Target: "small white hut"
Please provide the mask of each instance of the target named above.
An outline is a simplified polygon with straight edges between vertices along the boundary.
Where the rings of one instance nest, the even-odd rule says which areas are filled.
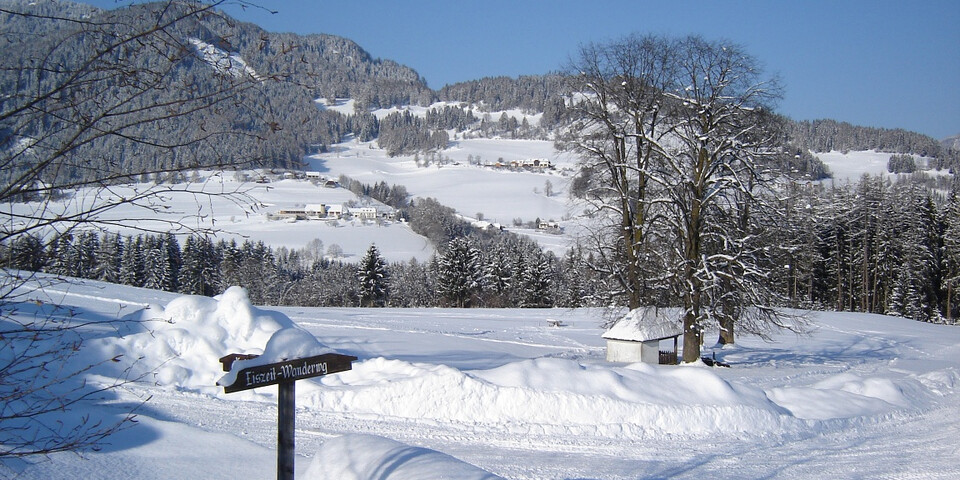
[[[678,337],[682,334],[682,322],[679,321],[680,315],[679,309],[638,308],[629,312],[601,336],[607,340],[607,362],[639,362],[655,364],[677,364]],[[673,338],[673,351],[660,351],[660,341]]]

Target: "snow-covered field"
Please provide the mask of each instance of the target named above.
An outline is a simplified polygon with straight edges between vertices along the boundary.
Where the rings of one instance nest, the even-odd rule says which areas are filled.
[[[837,151],[814,153],[828,168],[833,175],[832,180],[824,180],[828,182],[833,181],[839,185],[858,182],[861,176],[865,174],[876,176],[894,177],[898,174],[891,174],[887,169],[889,158],[895,154],[874,151],[851,151],[846,153]],[[947,171],[923,170],[930,175],[949,175]],[[926,166],[931,159],[924,157],[919,157],[921,166]]]
[[[277,328],[303,328],[332,350],[359,357],[351,371],[297,382],[297,478],[384,479],[468,478],[558,479],[717,478],[959,478],[960,467],[960,328],[873,315],[824,312],[812,313],[813,331],[808,335],[782,334],[769,343],[742,337],[736,347],[715,351],[731,368],[605,363],[599,323],[603,312],[588,310],[325,309],[253,307],[239,288],[215,298],[191,297],[87,281],[75,281],[47,287],[24,298],[17,315],[31,315],[40,303],[59,302],[78,313],[77,321],[108,318],[147,319],[142,328],[91,328],[79,359],[140,358],[135,371],[152,372],[139,381],[108,393],[73,414],[112,419],[149,398],[138,413],[138,424],[110,438],[100,451],[7,461],[0,466],[0,477],[28,479],[272,478],[275,473],[276,387],[226,394],[214,384],[223,374],[216,358],[227,353],[258,353]],[[94,385],[115,376],[123,364],[113,364],[87,379]],[[547,326],[550,319],[562,320],[566,327]]]
[[[415,197],[431,197],[467,216],[483,213],[484,220],[510,226],[517,217],[527,223],[536,219],[560,221],[581,212],[572,211],[567,192],[568,177],[560,174],[563,168],[572,167],[574,160],[570,155],[556,152],[550,141],[487,139],[461,139],[451,141],[451,146],[440,153],[453,163],[443,165],[417,166],[414,155],[389,157],[385,151],[375,147],[375,143],[347,143],[336,145],[332,152],[308,157],[309,168],[334,177],[344,174],[364,183],[373,184],[381,181],[402,185]],[[505,162],[539,158],[550,160],[556,169],[543,172],[517,172],[468,164],[471,156],[481,164],[495,164],[500,158]],[[552,184],[552,194],[548,196],[546,190],[547,181]]]

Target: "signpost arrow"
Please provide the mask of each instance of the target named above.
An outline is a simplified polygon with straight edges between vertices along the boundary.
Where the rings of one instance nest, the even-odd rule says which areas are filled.
[[[295,444],[295,381],[350,370],[357,357],[332,353],[243,368],[238,371],[232,384],[223,386],[226,394],[271,385],[278,385],[279,394],[278,405],[278,453],[277,476],[278,480],[294,480]],[[230,371],[235,360],[255,359],[256,355],[230,354],[220,358],[224,371]]]

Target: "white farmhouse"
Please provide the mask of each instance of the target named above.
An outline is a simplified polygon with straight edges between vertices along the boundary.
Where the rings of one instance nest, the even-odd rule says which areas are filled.
[[[678,337],[683,333],[679,309],[658,309],[650,307],[632,310],[614,324],[602,337],[607,340],[607,361],[632,363],[637,362],[656,364],[677,364]],[[660,341],[673,338],[673,351],[660,351]]]
[[[363,220],[376,220],[378,215],[376,207],[358,207],[356,208],[349,208],[349,213],[356,218]]]

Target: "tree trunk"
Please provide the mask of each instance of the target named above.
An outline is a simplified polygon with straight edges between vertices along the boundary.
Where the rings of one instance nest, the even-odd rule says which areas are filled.
[[[696,320],[696,317],[691,311],[684,316],[683,341],[683,363],[692,363],[700,360],[700,352],[702,333],[701,329]]]
[[[720,330],[718,342],[720,345],[735,344],[734,327],[734,319],[731,317],[722,318],[719,323]]]
[[[946,309],[946,319],[948,324],[953,323],[952,318],[952,302],[953,282],[948,282],[947,294]]]

